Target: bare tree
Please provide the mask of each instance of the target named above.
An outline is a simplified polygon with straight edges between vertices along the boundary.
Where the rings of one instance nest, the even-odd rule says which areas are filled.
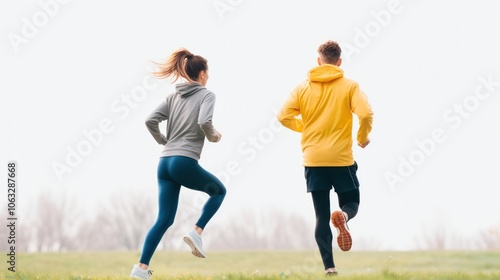
[[[113,196],[113,199],[101,207],[100,211],[93,219],[89,219],[87,223],[92,233],[87,238],[96,244],[89,244],[90,247],[96,247],[101,250],[138,250],[142,244],[145,235],[148,229],[151,225],[155,215],[155,208],[151,198],[135,193],[128,193],[127,195]]]
[[[423,224],[423,230],[421,234],[417,237],[415,239],[416,244],[418,249],[423,250],[443,250],[447,249],[449,241],[450,242],[446,226],[444,222],[433,228],[430,228]]]
[[[113,222],[112,217],[114,213],[105,213],[101,212],[94,217],[85,219],[81,224],[81,228],[77,237],[78,241],[75,245],[74,251],[85,251],[90,250],[94,251],[101,250],[116,250],[122,247],[117,237],[116,239],[117,232],[112,230],[108,225]]]
[[[353,249],[359,250],[362,251],[376,251],[381,249],[382,247],[382,242],[379,240],[375,238],[371,237],[360,237],[362,238],[357,238],[353,244]],[[354,240],[355,236],[353,236]]]
[[[98,211],[93,215],[84,212],[75,201],[66,194],[60,194],[56,200],[49,191],[40,194],[33,204],[35,210],[20,218],[16,228],[17,250],[46,252],[51,251],[123,250],[141,250],[146,233],[156,221],[158,205],[154,198],[146,196],[142,193],[129,193],[111,196],[109,200],[98,206]],[[299,249],[313,249],[317,247],[314,237],[314,221],[279,209],[240,209],[225,221],[213,219],[204,238],[205,245],[212,250]],[[450,234],[444,222],[435,228],[427,228],[415,239],[418,249],[431,250],[460,249],[500,249],[500,226],[479,232],[474,239]],[[167,232],[157,250],[177,250],[186,248],[182,240],[184,233],[191,229],[201,213],[202,199],[196,204],[189,196],[180,199],[175,222]],[[357,241],[359,250],[378,249],[379,243],[372,239],[362,238]],[[6,212],[0,212],[0,218],[6,220]],[[7,249],[5,241],[0,248]]]
[[[283,211],[273,210],[268,213],[260,214],[256,214],[253,209],[244,209],[232,218],[224,225],[219,225],[211,231],[210,238],[210,246],[219,250],[233,250],[237,249],[241,250],[262,249],[308,249],[315,248],[315,244],[312,226],[308,224],[305,219],[297,215],[287,214]]]
[[[245,250],[257,248],[259,243],[259,236],[257,224],[255,220],[255,216],[251,213],[243,210],[236,216],[230,218],[230,222],[226,222],[226,224],[214,223],[210,230],[210,234],[207,238],[207,242],[210,247],[220,250],[227,250],[240,249]]]
[[[474,238],[457,234],[451,235],[444,225],[440,225],[429,231],[427,231],[415,239],[418,249],[423,250],[443,250],[447,249],[462,250],[475,250],[479,249],[494,250],[500,249],[500,227],[492,227],[488,229],[476,232]]]
[[[76,217],[79,216],[77,212],[78,206],[75,201],[70,200],[66,194],[62,193],[61,195],[62,199],[55,199],[53,195],[49,192],[44,192],[40,194],[36,204],[36,217],[33,223],[33,235],[36,250],[40,252],[53,251],[67,251],[72,249],[73,238],[78,232],[78,226]]]
[[[142,249],[143,242],[148,231],[153,225],[157,216],[157,202],[151,197],[144,197],[143,195],[135,193],[130,193],[126,195],[114,196],[119,198],[108,202],[101,206],[101,209],[95,217],[88,218],[83,227],[79,249],[82,250],[138,250]],[[195,215],[199,214],[184,203],[180,203],[176,219],[178,221],[192,221],[192,224],[175,223],[170,227],[159,245],[158,249],[178,249],[182,242],[182,236],[185,232],[180,231],[185,231],[195,223]]]
[[[496,226],[498,227],[492,227],[488,229],[481,232],[479,236],[478,245],[479,248],[490,250],[500,250],[500,226]]]
[[[16,233],[16,249],[20,252],[29,252],[33,244],[34,239],[34,233],[31,229],[31,225],[33,224],[33,217],[21,215],[18,220],[18,225]]]

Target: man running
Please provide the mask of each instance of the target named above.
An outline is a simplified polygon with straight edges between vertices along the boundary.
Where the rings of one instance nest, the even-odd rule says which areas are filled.
[[[372,127],[373,113],[366,97],[355,81],[345,78],[343,71],[339,67],[342,61],[341,56],[341,49],[335,41],[328,41],[319,47],[318,51],[319,55],[317,61],[319,65],[309,71],[307,80],[295,88],[279,113],[278,118],[282,125],[296,132],[301,132],[301,143],[307,188],[307,192],[311,193],[316,216],[315,238],[321,255],[326,274],[333,275],[337,274],[334,263],[333,256],[332,241],[333,237],[329,223],[330,219],[338,231],[337,242],[342,251],[349,251],[352,245],[352,240],[346,223],[357,215],[360,200],[359,183],[356,174],[358,166],[353,157],[352,146],[352,128],[353,114],[357,115],[359,122],[357,137],[358,146],[365,148],[370,142],[368,136]],[[335,211],[330,215],[330,190],[332,186],[337,195],[341,211]]]

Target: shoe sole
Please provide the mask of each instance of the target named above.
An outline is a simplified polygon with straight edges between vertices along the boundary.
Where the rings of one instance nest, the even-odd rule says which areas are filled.
[[[141,280],[148,279],[152,279],[152,278],[151,276],[147,276],[145,279],[144,277],[132,274],[131,273],[130,278],[137,279],[143,279]]]
[[[331,217],[332,223],[339,233],[338,234],[337,241],[338,245],[342,251],[348,251],[351,249],[352,245],[352,239],[350,234],[346,227],[345,218],[343,214],[339,211],[334,211],[336,212],[333,212]]]
[[[193,255],[200,258],[206,258],[206,257],[201,251],[192,239],[187,236],[186,235],[183,239],[186,244],[190,246]]]

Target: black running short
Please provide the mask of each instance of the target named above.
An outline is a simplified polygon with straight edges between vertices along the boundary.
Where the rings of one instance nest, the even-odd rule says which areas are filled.
[[[332,189],[332,187],[336,193],[341,193],[353,190],[359,188],[359,182],[356,173],[358,166],[355,161],[354,164],[350,166],[318,167],[305,167],[305,175],[307,187],[307,192]]]

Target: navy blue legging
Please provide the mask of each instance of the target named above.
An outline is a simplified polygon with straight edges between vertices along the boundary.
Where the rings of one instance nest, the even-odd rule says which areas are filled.
[[[158,217],[155,223],[146,235],[140,262],[148,266],[153,254],[166,231],[173,224],[177,209],[180,190],[181,185],[194,190],[205,192],[210,196],[203,207],[200,218],[196,223],[197,226],[203,229],[219,208],[226,194],[226,189],[219,179],[201,167],[196,160],[188,157],[180,156],[160,157],[157,171],[159,191],[159,210]]]

